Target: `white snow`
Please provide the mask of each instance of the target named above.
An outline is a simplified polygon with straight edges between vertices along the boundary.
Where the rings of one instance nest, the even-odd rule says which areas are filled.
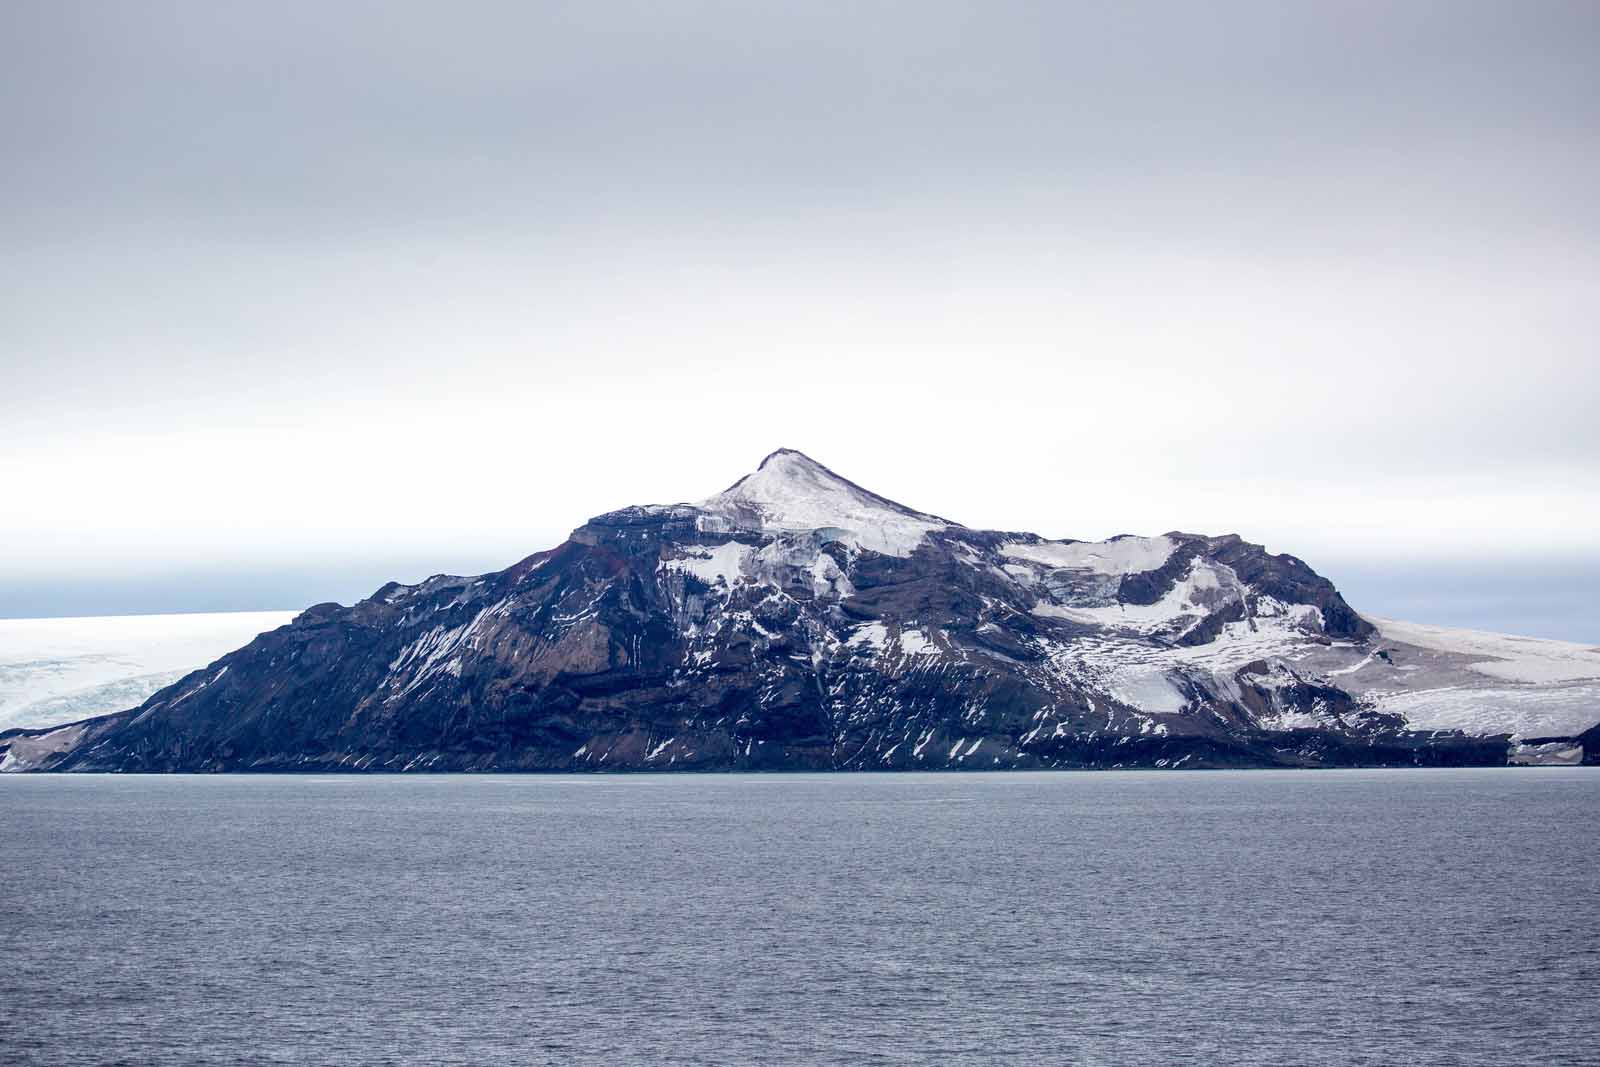
[[[1356,673],[1375,662],[1378,658],[1375,651],[1350,665],[1323,672],[1323,677],[1330,679]]]
[[[1045,641],[1052,672],[1146,712],[1179,712],[1183,707],[1181,680],[1188,678],[1224,698],[1239,696],[1234,674],[1250,662],[1265,661],[1268,671],[1251,675],[1249,681],[1272,692],[1299,679],[1332,683],[1379,711],[1401,715],[1412,729],[1538,737],[1573,736],[1600,721],[1600,654],[1584,645],[1373,619],[1381,632],[1368,643],[1326,642],[1302,626],[1317,619],[1306,605],[1276,605],[1262,598],[1257,603],[1264,612],[1251,619],[1225,624],[1215,640],[1191,647],[1146,644],[1115,633],[1063,642]],[[1319,718],[1284,709],[1260,723],[1271,730],[1313,725]],[[1039,614],[1088,614],[1078,610],[1046,606]],[[1392,662],[1375,655],[1379,648],[1389,650]],[[1098,609],[1103,618],[1118,609]]]
[[[874,621],[860,625],[846,642],[847,647],[853,648],[867,646],[882,651],[887,645],[887,629],[882,622]]]
[[[950,526],[946,521],[908,509],[857,487],[800,453],[786,450],[771,454],[758,469],[727,490],[695,505],[737,527],[769,531],[829,531],[840,541],[888,555],[904,557],[910,554],[929,532]]]
[[[938,647],[926,637],[924,633],[917,629],[906,629],[899,634],[899,644],[902,652],[906,655],[914,656],[925,655],[937,655]]]
[[[0,773],[21,772],[38,763],[49,755],[68,750],[75,746],[87,728],[84,724],[60,728],[38,737],[18,737],[10,743],[0,761]]]
[[[813,595],[820,597],[830,595],[841,599],[853,596],[855,591],[848,578],[833,559],[825,553],[819,551],[807,569],[810,575]]]
[[[720,582],[731,587],[743,572],[753,549],[749,546],[733,540],[714,547],[696,546],[688,550],[688,555],[682,558],[664,561],[660,568],[686,572],[713,586]]]
[[[1459,730],[1475,734],[1508,733],[1518,737],[1572,736],[1600,722],[1600,649],[1575,643],[1450,628],[1368,617],[1379,632],[1372,645],[1388,650],[1392,663],[1378,657],[1344,653],[1347,663],[1332,668],[1332,661],[1345,646],[1308,653],[1337,684],[1384,711],[1402,715],[1413,730]]]
[[[1106,686],[1107,692],[1121,702],[1146,712],[1173,713],[1182,711],[1187,702],[1186,697],[1166,670],[1135,665],[1111,671]]]
[[[387,699],[391,703],[397,701],[418,687],[429,678],[441,674],[460,675],[461,663],[454,655],[466,638],[473,624],[463,624],[454,628],[434,627],[412,642],[389,664],[390,675],[386,684],[396,691]]]
[[[1259,720],[1259,724],[1263,729],[1281,731],[1287,731],[1297,729],[1311,729],[1329,726],[1329,719],[1307,712],[1297,712],[1283,711],[1274,715],[1263,717]]]
[[[1102,575],[1120,575],[1141,573],[1157,569],[1166,563],[1177,546],[1173,540],[1164,536],[1152,537],[1125,536],[1102,542],[1046,542],[1038,544],[1008,544],[1001,549],[1003,555],[1042,564],[1051,568],[1089,572]]]
[[[1473,672],[1504,681],[1540,684],[1594,680],[1600,682],[1600,648],[1575,643],[1410,623],[1387,619],[1368,617],[1385,640],[1427,649],[1485,658],[1466,667]]]
[[[1600,683],[1551,686],[1479,685],[1467,684],[1420,690],[1367,693],[1382,711],[1403,715],[1412,730],[1459,730],[1471,734],[1510,734],[1516,737],[1573,736],[1600,722]]]
[[[1000,569],[1002,574],[1011,578],[1025,586],[1035,586],[1038,582],[1038,576],[1033,568],[1019,564],[1005,564]]]
[[[1034,614],[1140,633],[1148,633],[1168,627],[1185,617],[1200,618],[1220,604],[1239,596],[1239,582],[1228,567],[1197,558],[1192,563],[1186,575],[1155,603],[1146,605],[1120,603],[1101,606],[1066,606],[1042,601],[1033,608]]]
[[[160,688],[248,643],[258,634],[288,623],[296,612],[276,611],[34,619],[0,619],[0,730],[17,726],[43,726],[136,707]]]
[[[1539,766],[1573,766],[1581,763],[1584,755],[1583,746],[1558,743],[1548,743],[1537,745],[1518,744],[1513,746],[1508,755],[1508,762],[1514,765]]]

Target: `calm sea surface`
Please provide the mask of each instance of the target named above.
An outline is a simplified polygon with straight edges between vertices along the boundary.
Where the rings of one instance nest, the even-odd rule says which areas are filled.
[[[1536,770],[582,777],[0,777],[0,1062],[11,1064],[1061,1063],[1066,1064],[1597,1064],[1600,1002],[1600,773],[1583,769]]]

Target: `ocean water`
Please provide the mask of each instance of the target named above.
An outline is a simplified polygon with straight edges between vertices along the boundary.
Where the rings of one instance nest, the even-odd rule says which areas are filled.
[[[1597,1064],[1600,1002],[1600,773],[1579,768],[1538,770],[570,777],[0,777],[0,1061],[9,1064],[679,1064],[946,1063],[1372,1065]]]

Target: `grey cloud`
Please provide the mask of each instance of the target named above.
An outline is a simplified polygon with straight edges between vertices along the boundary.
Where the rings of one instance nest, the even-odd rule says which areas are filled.
[[[237,573],[268,574],[264,546],[360,553],[372,510],[424,475],[489,500],[509,481],[548,498],[538,530],[563,530],[596,510],[731,478],[771,446],[833,440],[846,473],[943,464],[926,506],[978,523],[1008,495],[1018,523],[1076,537],[1211,513],[1201,491],[1157,509],[1145,498],[1203,482],[1226,488],[1263,537],[1302,536],[1309,522],[1281,514],[1285,486],[1312,500],[1334,488],[1372,531],[1409,499],[1464,501],[1435,531],[1442,544],[1506,510],[1484,500],[1537,500],[1504,535],[1568,545],[1595,508],[1600,309],[1600,5],[1576,2],[872,3],[420,3],[17,0],[0,6],[0,128],[6,196],[0,234],[0,475],[30,494],[0,523],[13,599],[82,603],[95,582],[53,574],[65,534],[105,542],[103,565],[138,564],[168,518],[190,554],[226,540]],[[532,538],[526,504],[514,520],[491,508],[469,520],[494,551]],[[194,604],[212,580],[247,600],[264,585],[195,562]],[[443,560],[461,535],[431,528],[407,541],[406,567],[422,567],[432,537]],[[1017,490],[974,470],[978,451],[1004,462]],[[352,591],[320,571],[293,587]],[[730,434],[783,433],[717,454]],[[135,581],[116,608],[157,596]],[[84,529],[97,494],[118,500]],[[563,473],[526,460],[573,455]],[[660,423],[678,426],[677,450],[662,446]],[[581,412],[611,429],[587,435]]]
[[[6,112],[30,228],[171,224],[241,233],[528,223],[579,210],[668,215],[826,211],[831,203],[1034,193],[1061,210],[1083,202],[1092,218],[1107,202],[1154,211],[1152,222],[1234,226],[1316,196],[1328,216],[1391,205],[1396,223],[1420,210],[1465,211],[1524,225],[1593,229],[1594,211],[1578,193],[1594,161],[1597,18],[1592,4],[856,5],[416,5],[70,4],[12,5]]]

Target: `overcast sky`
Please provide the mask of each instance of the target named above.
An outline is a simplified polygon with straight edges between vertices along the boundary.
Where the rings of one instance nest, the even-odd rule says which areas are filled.
[[[492,568],[554,543],[590,515],[628,503],[694,499],[723,488],[777,446],[798,447],[871,489],[970,525],[1091,539],[1121,532],[1230,531],[1305,558],[1369,612],[1600,642],[1600,4],[1580,2],[672,4],[11,2],[0,6],[0,130],[5,178],[0,273],[0,616],[279,607],[362,596],[387,578]]]

